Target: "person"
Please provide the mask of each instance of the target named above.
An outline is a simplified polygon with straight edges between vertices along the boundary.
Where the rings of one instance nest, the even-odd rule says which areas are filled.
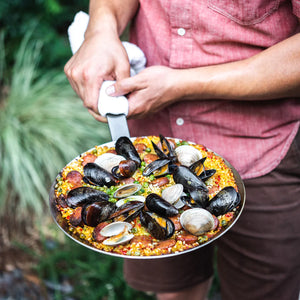
[[[300,2],[295,0],[257,0],[249,2],[229,0],[225,1],[213,0],[188,1],[184,0],[110,0],[91,0],[89,10],[90,19],[83,44],[65,66],[65,72],[73,88],[83,101],[84,105],[97,120],[105,122],[105,118],[98,114],[97,102],[102,80],[117,80],[106,92],[111,96],[126,95],[129,102],[128,122],[132,136],[163,134],[168,137],[175,137],[205,145],[230,161],[242,176],[246,189],[246,205],[241,217],[232,229],[214,243],[218,245],[217,257],[222,299],[256,299],[298,299],[300,275],[299,245],[300,139],[299,129],[300,117],[300,35],[299,30]],[[139,290],[156,292],[157,299],[205,299],[213,273],[212,265],[214,254],[213,245],[168,259],[124,261],[124,275],[129,285]],[[128,59],[119,37],[130,22],[130,41],[142,49],[147,59],[147,67],[136,76],[130,77]]]

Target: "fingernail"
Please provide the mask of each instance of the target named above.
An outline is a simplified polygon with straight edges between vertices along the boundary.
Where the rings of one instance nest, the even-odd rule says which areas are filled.
[[[114,85],[109,86],[106,90],[106,94],[110,96],[111,95],[115,93],[115,89]]]

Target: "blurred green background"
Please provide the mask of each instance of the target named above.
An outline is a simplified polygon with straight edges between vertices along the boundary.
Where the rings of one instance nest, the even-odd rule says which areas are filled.
[[[88,12],[88,0],[0,0],[0,299],[154,299],[154,297],[134,290],[127,286],[122,277],[122,260],[118,258],[102,255],[81,246],[64,236],[52,220],[48,206],[48,191],[56,175],[64,165],[77,155],[96,145],[110,140],[107,125],[95,121],[89,114],[71,88],[63,72],[64,65],[72,55],[67,37],[67,29],[78,10]]]

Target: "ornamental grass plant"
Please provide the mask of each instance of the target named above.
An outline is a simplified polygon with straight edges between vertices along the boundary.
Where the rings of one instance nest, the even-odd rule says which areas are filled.
[[[91,117],[71,88],[63,72],[50,71],[41,73],[38,66],[42,45],[41,41],[34,41],[30,39],[30,33],[26,35],[19,46],[12,69],[6,72],[3,32],[0,39],[0,93],[0,179],[0,217],[2,222],[1,230],[6,229],[4,240],[15,231],[14,225],[22,223],[22,228],[33,225],[32,220],[45,220],[50,213],[47,209],[48,201],[48,190],[56,175],[65,164],[80,153],[90,148],[109,140],[109,135],[106,125],[98,122]],[[8,79],[5,74],[11,74]]]

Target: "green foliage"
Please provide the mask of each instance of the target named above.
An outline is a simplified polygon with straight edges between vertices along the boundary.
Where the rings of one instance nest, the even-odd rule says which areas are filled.
[[[64,74],[53,72],[41,73],[37,70],[42,45],[38,40],[34,42],[30,39],[31,35],[27,34],[19,47],[10,79],[0,77],[2,95],[0,105],[0,159],[1,163],[0,174],[0,206],[3,214],[8,210],[14,211],[18,210],[18,214],[14,214],[17,218],[33,212],[40,216],[43,208],[43,201],[47,202],[49,185],[61,168],[70,160],[82,152],[109,139],[106,126],[94,120],[89,114],[71,88]],[[4,64],[3,55],[0,64],[0,72]],[[4,45],[0,46],[4,50]]]
[[[71,55],[71,51],[67,39],[67,28],[73,20],[75,13],[81,10],[87,12],[89,0],[12,0],[6,1],[2,0],[0,3],[0,28],[4,28],[6,32],[5,40],[7,45],[8,63],[10,66],[13,62],[16,50],[24,35],[29,31],[34,30],[32,38],[35,40],[42,40],[45,46],[41,58],[41,66],[46,69],[49,68],[57,68],[61,69]]]
[[[150,300],[155,298],[134,290],[127,285],[123,278],[122,271],[123,260],[122,259],[98,253],[83,247],[66,237],[64,244],[56,243],[49,244],[49,241],[44,241],[44,247],[42,255],[38,257],[38,263],[36,268],[42,279],[60,286],[64,282],[68,282],[73,288],[72,292],[67,295],[57,289],[53,299],[64,299],[68,295],[74,299],[81,299],[98,300],[102,299],[113,300],[121,299],[125,300],[129,300],[133,299],[138,300]]]

